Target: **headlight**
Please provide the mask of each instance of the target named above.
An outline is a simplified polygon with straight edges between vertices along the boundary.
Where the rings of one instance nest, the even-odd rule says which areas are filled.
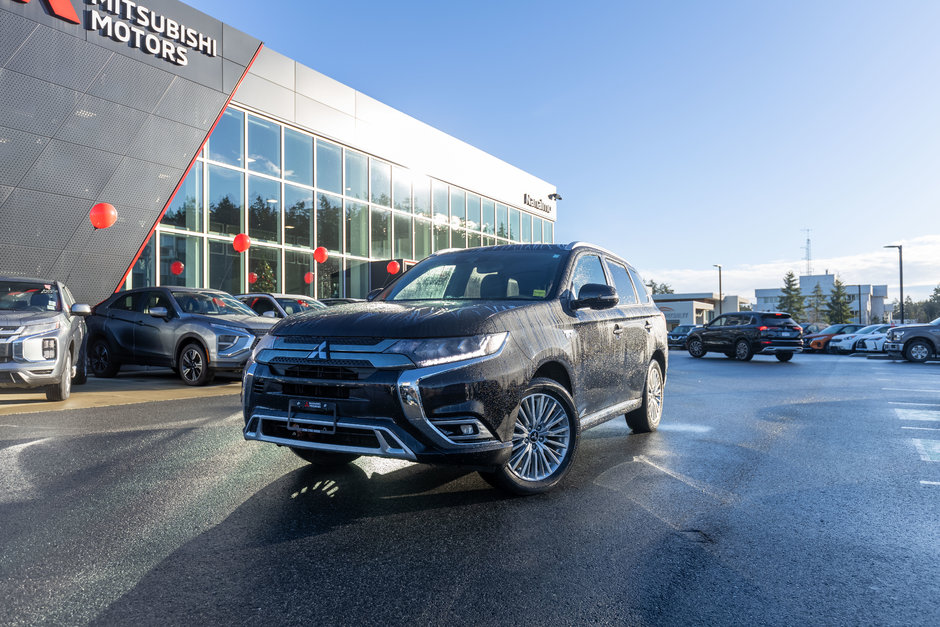
[[[209,326],[216,334],[218,352],[225,352],[232,348],[241,340],[250,342],[254,336],[243,329],[229,326],[211,323]]]
[[[261,351],[273,347],[276,337],[269,333],[260,338],[260,339],[253,349],[246,365],[246,370],[252,363],[256,361],[257,357]]]
[[[494,354],[502,348],[508,336],[508,332],[496,334],[454,338],[400,340],[388,348],[385,352],[405,355],[420,367],[431,366],[464,360]]]
[[[47,323],[30,325],[24,326],[23,335],[34,335],[54,331],[60,328],[60,322]]]

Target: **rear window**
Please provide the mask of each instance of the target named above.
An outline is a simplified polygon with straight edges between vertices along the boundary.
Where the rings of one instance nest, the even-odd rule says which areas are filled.
[[[761,319],[763,324],[777,326],[797,326],[797,325],[790,315],[785,313],[775,313],[773,314],[762,314]]]

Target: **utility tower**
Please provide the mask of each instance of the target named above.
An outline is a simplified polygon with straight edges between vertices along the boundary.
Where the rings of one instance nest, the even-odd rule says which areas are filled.
[[[810,229],[802,229],[806,234],[806,242],[803,248],[805,254],[806,270],[806,275],[812,275],[813,271],[812,264],[812,253],[811,248]]]

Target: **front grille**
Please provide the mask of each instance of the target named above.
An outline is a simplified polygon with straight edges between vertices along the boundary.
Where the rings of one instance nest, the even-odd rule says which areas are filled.
[[[307,365],[296,364],[286,365],[276,365],[272,363],[271,371],[280,376],[297,377],[315,379],[323,379],[353,381],[360,379],[360,372],[351,368],[339,366]]]
[[[280,336],[284,343],[289,344],[307,344],[315,346],[328,341],[330,345],[343,345],[372,346],[377,345],[386,338],[372,337],[339,337],[331,336],[327,337],[315,336]]]
[[[293,397],[338,399],[339,400],[346,400],[350,398],[350,387],[315,385],[299,383],[281,383],[282,394]]]
[[[289,429],[285,422],[266,420],[261,420],[261,435],[306,442],[363,448],[381,449],[380,443],[373,430],[365,430],[343,427],[336,427],[335,433],[318,433],[307,430],[296,429]]]

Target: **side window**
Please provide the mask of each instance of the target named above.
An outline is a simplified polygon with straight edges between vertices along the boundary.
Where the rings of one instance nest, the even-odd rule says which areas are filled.
[[[117,298],[108,308],[109,310],[128,311],[135,311],[139,298],[139,294],[135,293],[133,294],[126,294]]]
[[[587,284],[607,284],[600,258],[596,255],[590,254],[588,255],[583,255],[577,260],[573,274],[571,291],[575,298],[578,298],[582,287]]]
[[[645,284],[637,271],[631,267],[628,270],[636,289],[639,299],[641,303],[648,303],[652,300],[647,289]]]
[[[151,309],[157,307],[165,307],[169,313],[173,311],[168,298],[164,293],[157,291],[150,291],[142,294],[143,305],[142,312],[148,314],[149,314]]]
[[[251,307],[258,315],[262,315],[264,313],[268,311],[275,311],[274,305],[266,298],[259,298],[261,297],[255,299],[251,306]]]
[[[638,302],[633,284],[630,278],[626,267],[607,258],[607,264],[619,298],[619,304],[622,305],[636,304]]]
[[[64,305],[64,310],[70,311],[72,306],[75,304],[74,298],[68,288],[63,285],[60,293],[62,297]]]
[[[714,327],[722,327],[727,325],[728,318],[724,316],[720,316],[713,321],[709,326]]]

